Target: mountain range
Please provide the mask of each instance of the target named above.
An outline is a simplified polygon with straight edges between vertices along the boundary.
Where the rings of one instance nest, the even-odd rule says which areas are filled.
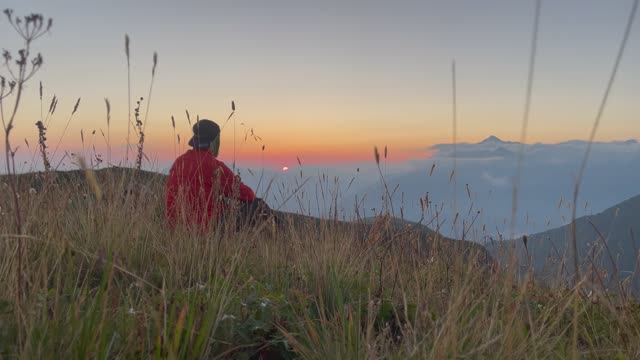
[[[459,236],[462,220],[474,223],[477,235],[474,240],[483,241],[489,238],[508,233],[529,234],[548,230],[568,223],[571,215],[573,191],[575,187],[578,170],[588,143],[584,141],[568,141],[556,144],[521,144],[516,142],[504,141],[495,136],[490,136],[483,141],[476,143],[438,144],[429,149],[435,154],[429,159],[413,161],[409,170],[387,175],[385,179],[388,188],[397,190],[394,195],[394,206],[397,213],[403,208],[405,219],[416,220],[422,216],[419,199],[428,195],[430,202],[440,210],[439,216],[443,221],[441,226],[445,234],[454,237]],[[639,193],[640,175],[640,143],[635,140],[593,143],[590,156],[584,175],[577,207],[578,216],[592,215],[600,212]],[[379,177],[371,176],[378,181],[357,190],[362,194],[367,194],[367,199],[362,203],[364,208],[378,207],[386,191]],[[513,186],[521,150],[522,161],[515,220],[512,206]]]

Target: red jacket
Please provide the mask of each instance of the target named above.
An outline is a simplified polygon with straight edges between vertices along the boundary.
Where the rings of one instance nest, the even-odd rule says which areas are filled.
[[[224,163],[220,161],[208,150],[199,150],[191,149],[176,159],[169,173],[166,185],[166,217],[170,225],[174,227],[179,219],[188,225],[199,225],[205,229],[212,220],[217,219],[225,207],[225,199],[236,199],[247,202],[255,200],[255,194],[249,187],[243,184],[240,180]]]

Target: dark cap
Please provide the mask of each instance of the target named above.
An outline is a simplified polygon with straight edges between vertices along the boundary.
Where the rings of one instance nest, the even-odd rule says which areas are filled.
[[[214,122],[210,120],[206,119],[201,119],[193,125],[193,137],[189,141],[189,145],[195,148],[205,148],[209,147],[214,140],[220,135],[220,127]]]

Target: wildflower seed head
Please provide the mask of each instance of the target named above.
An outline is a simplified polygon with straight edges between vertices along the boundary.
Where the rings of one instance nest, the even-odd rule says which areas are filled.
[[[13,22],[12,18],[13,10],[8,8],[3,11],[3,12],[7,17],[9,21],[9,22]]]
[[[5,64],[7,64],[12,60],[12,56],[10,52],[8,50],[4,49],[3,50],[3,55],[2,55],[5,61]]]
[[[36,69],[42,66],[43,62],[43,58],[41,54],[39,53],[31,60],[32,66],[35,70]]]

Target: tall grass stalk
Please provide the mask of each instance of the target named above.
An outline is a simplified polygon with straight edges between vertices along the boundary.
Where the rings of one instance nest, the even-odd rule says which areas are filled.
[[[601,101],[591,130],[584,156],[579,169],[576,182],[573,193],[572,213],[571,222],[571,242],[574,271],[574,281],[576,294],[580,293],[580,280],[579,257],[577,245],[577,230],[576,223],[578,200],[582,181],[593,143],[612,88],[615,81],[619,66],[622,60],[636,15],[639,0],[634,0],[625,28],[624,32],[608,82]],[[578,356],[577,352],[578,340],[578,303],[576,299],[574,303],[573,330],[573,350],[572,356],[575,360]]]
[[[128,113],[127,128],[126,149],[126,153],[125,162],[127,165],[129,160],[130,142],[131,130],[133,126],[132,124],[131,111],[132,108],[131,103],[131,77],[130,54],[130,39],[128,35],[129,34],[125,34],[125,52],[127,68],[127,91]]]
[[[111,112],[111,106],[110,102],[108,98],[105,98],[106,113],[107,135],[107,162],[108,166],[111,166],[111,142],[110,134]]]
[[[542,0],[535,0],[535,5],[532,35],[530,50],[525,100],[522,123],[516,173],[514,178],[512,190],[512,202],[510,238],[515,238],[515,229],[517,222],[518,194],[521,178],[524,159],[531,105],[531,101],[533,89],[538,42],[539,24]]]
[[[456,64],[454,59],[451,64],[452,99],[452,133],[453,155],[453,166],[450,178],[453,183],[453,212],[455,215],[452,225],[452,230],[454,234],[457,234],[456,229],[456,224],[458,216],[457,191],[457,173],[456,175],[457,167],[457,128],[458,124],[457,93]]]
[[[52,156],[52,160],[56,155],[67,131],[70,123],[77,111],[78,110],[81,99],[82,98],[78,98],[68,118],[62,133],[59,138],[53,153]],[[59,163],[59,164],[62,162],[62,158]],[[55,168],[57,170],[59,165]]]

